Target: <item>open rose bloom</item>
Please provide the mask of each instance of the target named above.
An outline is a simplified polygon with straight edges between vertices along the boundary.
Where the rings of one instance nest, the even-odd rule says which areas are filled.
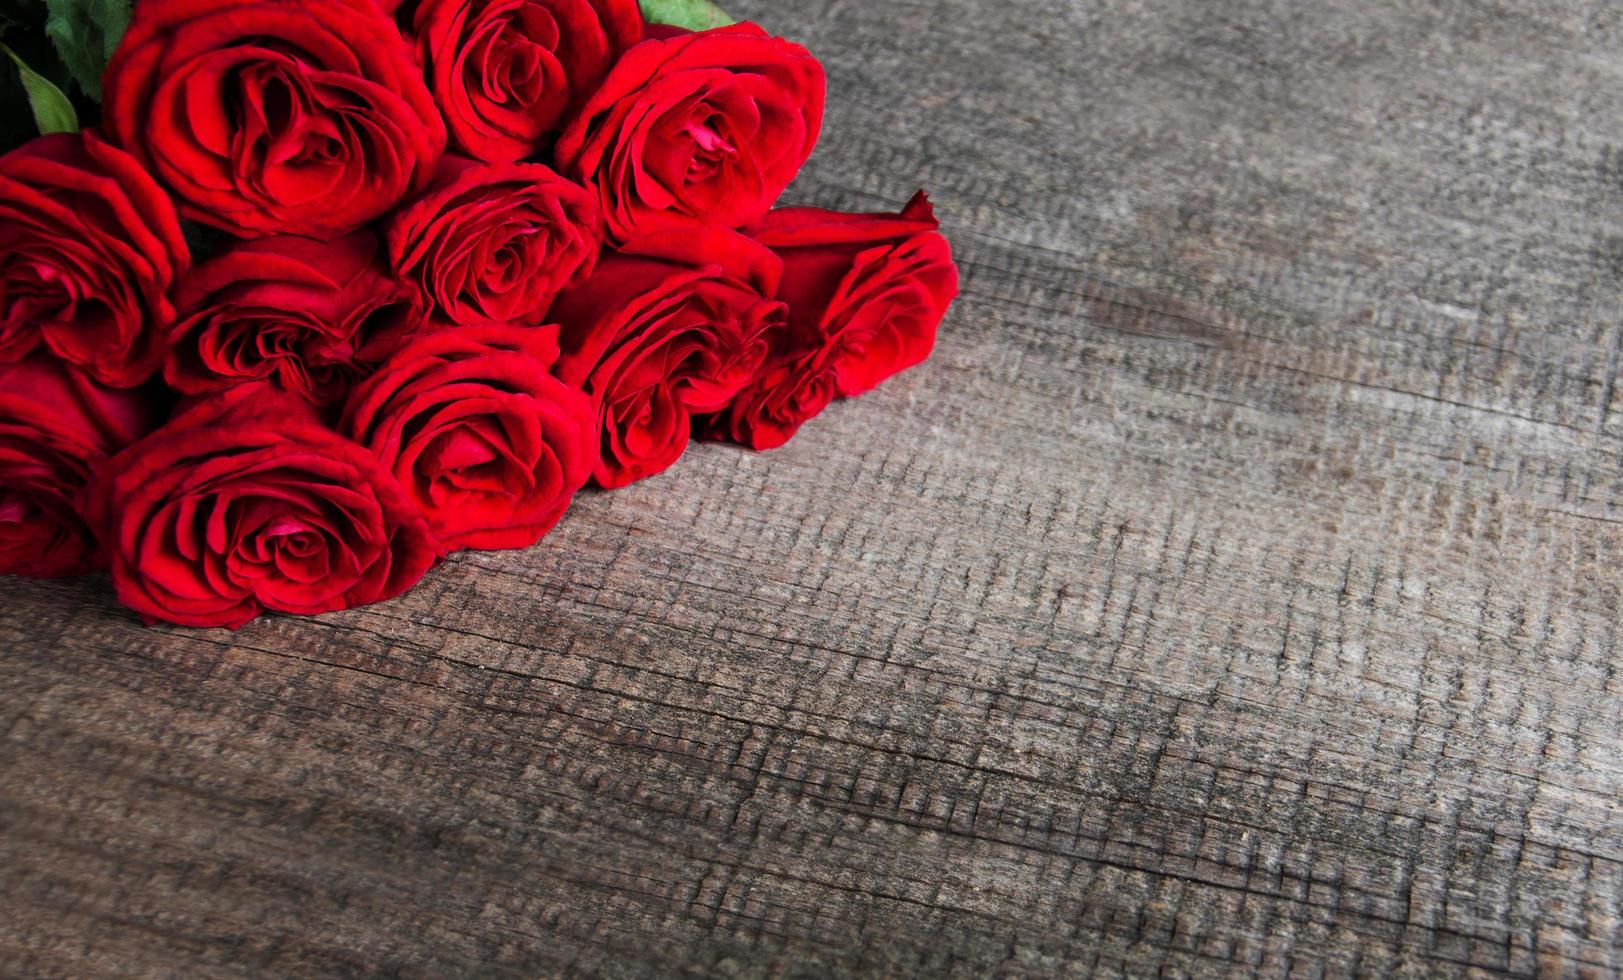
[[[767,249],[740,235],[712,228],[698,234],[650,236],[606,257],[589,281],[561,297],[554,314],[563,327],[563,354],[557,369],[561,378],[584,388],[600,418],[602,447],[592,474],[600,487],[620,487],[668,468],[687,447],[694,416],[723,410],[757,374],[786,323],[787,309],[772,298],[781,273],[781,263]]]
[[[791,312],[791,330],[752,384],[746,386],[711,430],[761,450],[781,445],[834,398],[861,395],[889,377],[923,361],[934,347],[936,328],[958,291],[957,270],[928,200],[921,191],[898,213],[847,214],[815,208],[777,209],[749,231],[756,241],[773,249],[783,263],[783,284],[779,294]]]
[[[324,427],[305,403],[259,383],[215,395],[180,411],[170,422],[105,462],[92,494],[89,512],[107,551],[119,599],[145,618],[198,626],[239,626],[266,610],[313,614],[390,598],[416,583],[441,552],[420,511],[373,453]]]
[[[500,324],[446,329],[418,339],[398,352],[350,400],[341,428],[350,437],[373,450],[411,496],[447,549],[528,547],[551,529],[593,472],[597,424],[585,394],[548,372],[558,355],[555,329]]]
[[[168,291],[190,260],[173,204],[133,157],[87,132],[79,135],[57,134],[37,139],[0,158],[0,361],[16,361],[41,348],[100,383],[130,388],[148,379],[163,360],[166,328],[175,315]]]
[[[422,0],[417,5],[411,26],[429,85],[445,117],[453,144],[465,155],[487,162],[512,162],[538,154],[587,96],[594,92],[618,59],[644,36],[644,25],[636,0]]]
[[[30,574],[42,577],[69,576],[105,567],[105,556],[87,518],[88,488],[93,470],[107,458],[145,435],[157,421],[154,401],[140,393],[106,387],[51,357],[35,356],[20,362],[0,365],[0,574]]]
[[[465,158],[447,156],[429,190],[397,211],[387,225],[391,265],[401,277],[417,282],[442,318],[457,323],[509,322],[540,323],[558,291],[592,271],[603,243],[598,207],[584,188],[562,178],[541,163],[479,164]]]
[[[408,45],[375,0],[139,0],[132,23],[105,75],[106,119],[117,142],[132,152],[178,197],[183,215],[246,238],[287,232],[321,238],[338,237],[375,218],[426,183],[446,143],[445,125]]]
[[[106,68],[100,127],[38,138],[0,157],[0,574],[58,576],[108,570],[118,598],[147,621],[236,628],[265,613],[316,614],[392,598],[464,549],[518,549],[541,543],[585,486],[620,488],[674,466],[696,436],[765,449],[780,446],[834,401],[859,395],[927,357],[959,283],[950,248],[922,192],[898,212],[844,213],[779,202],[812,152],[824,122],[824,68],[806,49],[749,23],[698,31],[645,21],[636,0],[138,0],[131,25]]]
[[[328,243],[288,235],[243,242],[226,248],[185,276],[174,291],[179,309],[164,373],[165,381],[180,393],[195,394],[223,390],[248,381],[269,380],[282,390],[323,406],[338,403],[353,383],[367,375],[426,321],[426,300],[418,286],[393,276],[383,260],[381,243],[370,232],[360,232]]]
[[[626,53],[562,135],[556,149],[563,172],[591,186],[599,197],[611,238],[617,241],[696,224],[721,224],[735,229],[762,216],[798,173],[818,140],[824,108],[824,74],[821,64],[802,47],[772,36],[754,25],[746,24],[646,41]]]

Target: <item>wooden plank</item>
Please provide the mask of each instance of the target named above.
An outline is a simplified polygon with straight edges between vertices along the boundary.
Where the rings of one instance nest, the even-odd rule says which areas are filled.
[[[405,599],[341,615],[260,621],[235,634],[144,628],[112,605],[102,582],[0,582],[0,961],[15,975],[1046,975],[1616,975],[1623,966],[1623,726],[1618,571],[1622,549],[1623,20],[1605,3],[1135,1],[728,4],[808,43],[829,62],[828,137],[794,196],[842,207],[896,206],[921,184],[933,190],[962,260],[965,290],[931,364],[819,419],[786,449],[763,455],[705,445],[659,479],[583,501],[541,548],[457,557]]]

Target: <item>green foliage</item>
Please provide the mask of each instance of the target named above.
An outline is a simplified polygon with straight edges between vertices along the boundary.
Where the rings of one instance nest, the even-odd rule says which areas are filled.
[[[61,132],[76,132],[79,128],[76,111],[67,96],[51,81],[33,70],[8,46],[0,43],[0,48],[15,63],[39,132],[43,134]]]
[[[130,24],[132,0],[45,0],[49,13],[45,30],[72,76],[84,92],[99,103],[101,97],[101,74]]]
[[[651,23],[672,25],[696,31],[733,24],[737,22],[708,0],[640,0],[640,6],[646,20]]]

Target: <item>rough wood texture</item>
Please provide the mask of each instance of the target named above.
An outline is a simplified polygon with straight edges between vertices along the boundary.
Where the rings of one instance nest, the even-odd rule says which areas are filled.
[[[0,583],[0,961],[10,975],[957,975],[1615,975],[1623,965],[1623,724],[1618,575],[1623,548],[1623,23],[1616,4],[1548,1],[885,0],[732,5],[806,41],[830,63],[832,109],[825,143],[794,196],[856,209],[900,204],[920,183],[934,191],[962,260],[966,286],[932,364],[820,418],[788,448],[766,455],[702,446],[662,478],[583,501],[546,545],[525,553],[458,557],[402,601],[318,619],[271,618],[236,633],[147,630],[113,606],[101,582]]]

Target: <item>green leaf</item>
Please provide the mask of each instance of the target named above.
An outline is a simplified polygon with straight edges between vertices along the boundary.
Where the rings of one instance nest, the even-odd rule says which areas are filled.
[[[0,49],[13,60],[16,65],[38,128],[41,134],[78,131],[79,127],[76,112],[66,95],[48,79],[34,71],[14,52],[6,45],[0,43]]]
[[[732,24],[737,22],[708,0],[639,0],[644,17],[649,23],[672,25],[695,31],[699,31]]]
[[[65,65],[84,92],[97,102],[102,98],[101,74],[130,24],[132,0],[45,0],[49,14],[45,29]]]

